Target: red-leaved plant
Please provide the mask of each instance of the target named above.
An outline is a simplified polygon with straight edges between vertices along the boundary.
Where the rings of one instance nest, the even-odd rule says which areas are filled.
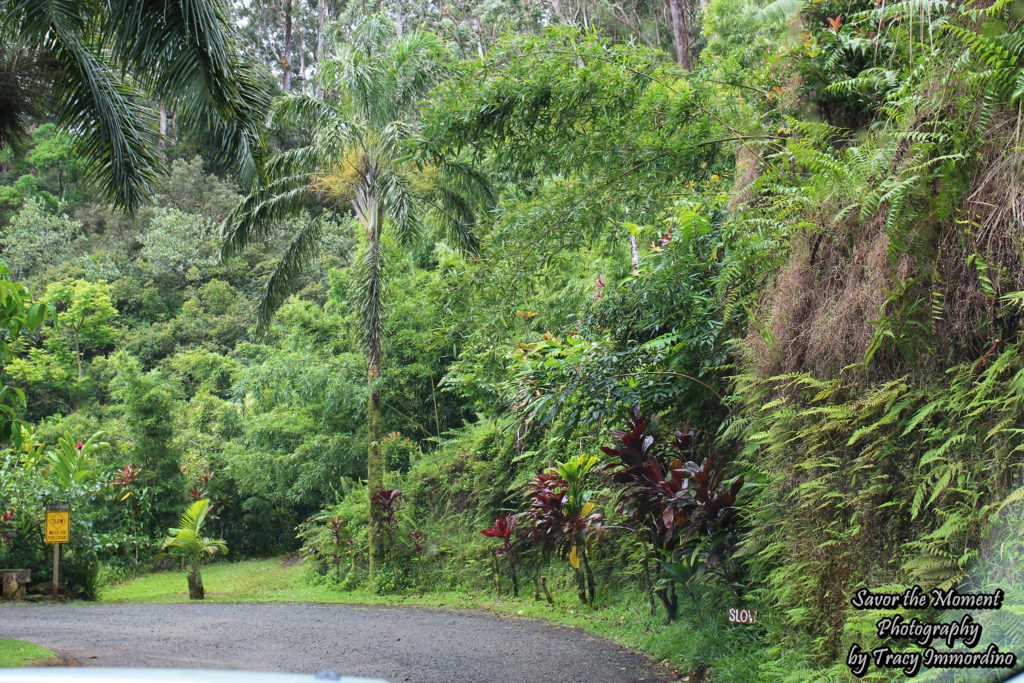
[[[592,505],[570,500],[570,486],[556,470],[547,470],[528,483],[530,506],[525,514],[531,523],[526,535],[547,555],[554,551],[569,557],[575,571],[579,595],[582,602],[594,599],[595,590],[593,574],[586,559],[586,546],[588,538],[602,529],[603,519],[601,514],[592,512]]]
[[[513,594],[517,598],[519,589],[514,548],[512,544],[512,536],[518,520],[518,515],[512,514],[507,514],[496,519],[494,526],[479,532],[484,536],[502,539],[502,546],[495,550],[496,555],[508,557],[513,587]]]
[[[394,547],[394,531],[397,525],[397,512],[403,508],[404,504],[400,499],[403,491],[396,489],[381,489],[371,498],[372,512],[383,528],[387,535],[389,553]]]
[[[134,467],[132,463],[127,463],[122,469],[118,471],[117,475],[111,483],[115,486],[129,486],[136,480],[141,473],[141,469]]]
[[[8,543],[13,537],[15,528],[13,511],[7,511],[0,515],[0,539]]]
[[[701,572],[708,570],[718,574],[735,586],[735,577],[723,569],[724,560],[735,545],[731,530],[738,518],[736,497],[744,482],[742,475],[726,484],[724,465],[709,454],[700,465],[690,460],[683,461],[697,442],[699,433],[688,426],[680,431],[675,431],[667,452],[659,452],[656,437],[649,433],[650,418],[633,405],[625,421],[627,430],[613,430],[620,442],[620,448],[602,447],[604,453],[617,459],[618,463],[606,467],[612,482],[621,486],[618,497],[619,508],[630,518],[638,532],[645,532],[656,553],[668,557],[663,564],[670,576],[679,576],[674,564],[684,552],[692,555],[696,547],[704,560]],[[670,619],[674,619],[677,611],[673,580],[669,578],[669,589],[657,593],[664,603]]]

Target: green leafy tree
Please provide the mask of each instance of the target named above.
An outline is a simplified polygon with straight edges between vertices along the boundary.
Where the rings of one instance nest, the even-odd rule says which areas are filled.
[[[216,264],[216,246],[213,240],[213,224],[202,216],[184,213],[174,208],[155,208],[153,213],[149,229],[138,238],[142,245],[140,255],[150,267],[154,277],[176,284],[183,284],[190,269],[208,269]]]
[[[203,536],[202,532],[210,511],[210,500],[206,498],[193,502],[182,515],[177,526],[168,530],[168,536],[161,547],[171,555],[185,558],[188,570],[189,599],[204,599],[204,592],[201,573],[201,566],[205,559],[218,553],[227,554],[228,548],[223,540]]]
[[[465,164],[435,159],[433,165],[408,161],[409,144],[417,129],[419,100],[446,72],[447,53],[435,37],[419,33],[399,37],[392,22],[373,16],[362,23],[336,57],[319,64],[319,80],[325,95],[297,94],[276,101],[275,117],[300,122],[311,130],[312,144],[279,154],[267,162],[268,178],[237,206],[225,222],[223,254],[227,258],[268,233],[273,225],[305,208],[315,192],[348,201],[367,238],[351,299],[357,307],[369,373],[367,482],[370,493],[383,489],[380,381],[384,314],[385,258],[383,239],[388,228],[400,244],[410,245],[419,237],[424,219],[433,219],[461,249],[476,250],[474,200],[490,201],[490,188],[482,176]],[[258,312],[258,328],[263,328],[291,291],[292,284],[317,248],[324,220],[312,219],[295,235],[265,286]],[[371,574],[381,551],[381,530],[375,525],[371,554]]]
[[[19,211],[11,217],[3,232],[4,259],[14,277],[20,279],[41,275],[41,271],[63,262],[71,256],[71,247],[82,231],[82,224],[65,215],[57,215],[45,209],[43,204],[38,198],[30,197],[25,199]]]
[[[103,282],[92,282],[68,279],[51,284],[46,290],[45,301],[61,312],[61,333],[66,335],[74,350],[79,381],[83,378],[83,355],[90,350],[97,350],[113,343],[116,336],[116,329],[112,323],[117,319],[118,313],[113,304],[110,284]]]
[[[21,283],[11,281],[10,272],[6,265],[0,260],[0,334],[0,368],[5,368],[10,360],[20,354],[23,338],[29,333],[41,326],[48,316],[52,315],[52,310],[41,302],[33,304],[28,291]],[[18,410],[24,407],[25,399],[24,392],[17,388],[0,383],[0,441],[20,441],[22,424],[18,419]]]
[[[171,383],[158,371],[143,372],[138,361],[120,352],[112,358],[110,363],[114,376],[110,383],[111,395],[121,403],[128,428],[128,433],[133,444],[129,450],[130,461],[142,467],[138,485],[149,489],[151,519],[141,521],[148,522],[151,530],[162,528],[169,522],[185,498],[186,486],[179,466],[180,460],[179,449],[174,442],[174,423],[170,418],[178,408]]]
[[[0,164],[0,208],[16,209],[24,205],[26,199],[35,198],[54,210],[64,202],[78,202],[83,198],[81,192],[83,167],[82,160],[76,152],[74,138],[69,134],[52,123],[45,123],[31,130],[31,147],[22,157],[15,159],[8,153],[2,161],[14,160],[12,164]]]

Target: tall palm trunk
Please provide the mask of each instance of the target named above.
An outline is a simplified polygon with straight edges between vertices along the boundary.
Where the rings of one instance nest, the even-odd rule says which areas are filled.
[[[370,293],[366,296],[369,303],[363,309],[365,343],[368,365],[368,389],[367,422],[368,432],[367,477],[368,502],[371,512],[370,518],[371,530],[369,548],[369,574],[373,577],[383,556],[383,530],[379,519],[373,512],[371,499],[383,486],[383,461],[381,449],[381,411],[379,387],[381,372],[381,340],[380,297],[381,289],[380,236],[383,220],[383,209],[374,193],[374,184],[377,174],[376,166],[370,161],[364,171],[364,181],[357,190],[353,205],[358,218],[365,228],[367,243],[364,265],[366,269]]]
[[[374,494],[383,488],[383,462],[380,444],[381,438],[381,414],[380,399],[378,387],[380,375],[380,350],[379,344],[368,351],[369,369],[369,388],[367,413],[368,429],[367,478],[368,495],[371,499]],[[383,555],[383,530],[378,516],[373,513],[371,506],[371,534],[369,548],[369,571],[372,578]]]

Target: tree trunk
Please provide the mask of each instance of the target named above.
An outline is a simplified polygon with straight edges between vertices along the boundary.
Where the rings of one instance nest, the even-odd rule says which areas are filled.
[[[678,598],[674,581],[670,581],[668,586],[663,587],[657,590],[656,593],[666,609],[667,616],[669,623],[676,620],[678,612]]]
[[[326,19],[326,0],[319,0],[318,5],[317,45],[316,50],[316,62],[313,66],[318,76],[320,63],[324,60],[324,37],[323,32]],[[325,98],[325,89],[322,83],[319,88],[321,99]]]
[[[586,580],[588,592],[588,602],[593,604],[595,600],[595,581],[592,569],[590,565],[586,550],[585,541],[580,546],[581,550],[580,555],[581,565],[584,572],[584,576]]]
[[[688,71],[692,68],[690,51],[688,9],[684,4],[684,0],[669,0],[669,7],[671,16],[674,41],[679,65]]]
[[[283,70],[282,75],[282,89],[286,92],[291,92],[291,67],[292,19],[293,0],[285,0],[284,19],[284,37],[283,41],[281,62]]]
[[[641,560],[643,570],[643,574],[645,582],[645,589],[649,601],[650,613],[652,616],[656,611],[656,605],[654,599],[654,594],[653,583],[651,578],[648,557],[645,555]]]
[[[167,162],[166,148],[168,143],[168,112],[162,103],[159,107],[159,130],[158,147],[160,151],[162,161],[165,163]]]
[[[368,322],[368,337],[365,341],[368,364],[368,397],[367,416],[368,438],[367,467],[367,489],[370,500],[383,486],[383,461],[381,447],[381,409],[379,387],[381,372],[381,322],[378,313],[363,311],[364,315],[376,316]],[[379,274],[379,242],[383,219],[383,211],[372,190],[376,175],[373,165],[369,163],[364,172],[367,182],[362,188],[358,189],[353,203],[357,216],[364,223],[367,239],[367,266],[371,272]],[[373,577],[383,556],[382,529],[381,520],[373,512],[371,501],[371,513],[370,518],[371,530],[369,548],[369,574]]]
[[[326,0],[319,0],[318,5],[318,17],[317,36],[316,59],[318,63],[324,59],[323,51],[324,45],[323,29],[325,22],[326,4]]]
[[[629,241],[631,257],[632,272],[635,277],[638,273],[638,269],[640,257],[637,242],[636,236],[631,234],[629,237]]]
[[[204,599],[204,589],[200,570],[197,568],[193,568],[189,573],[187,577],[189,590],[189,598],[195,600],[200,600]]]
[[[369,353],[369,388],[367,416],[368,424],[367,487],[370,498],[383,488],[383,461],[381,447],[381,411],[378,385],[380,377],[380,348],[377,344]],[[369,549],[370,576],[372,578],[383,555],[383,541],[381,524],[376,515],[371,514],[371,535]]]
[[[541,575],[540,580],[541,586],[544,592],[545,597],[547,601],[550,605],[554,605],[555,603],[546,583],[546,575]]]

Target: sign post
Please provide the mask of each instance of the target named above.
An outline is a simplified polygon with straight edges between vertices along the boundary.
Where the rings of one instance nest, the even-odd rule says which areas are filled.
[[[60,544],[70,542],[70,505],[66,503],[57,503],[46,506],[45,541],[53,544],[53,567],[52,594],[54,599],[58,598],[59,575],[59,564]]]

